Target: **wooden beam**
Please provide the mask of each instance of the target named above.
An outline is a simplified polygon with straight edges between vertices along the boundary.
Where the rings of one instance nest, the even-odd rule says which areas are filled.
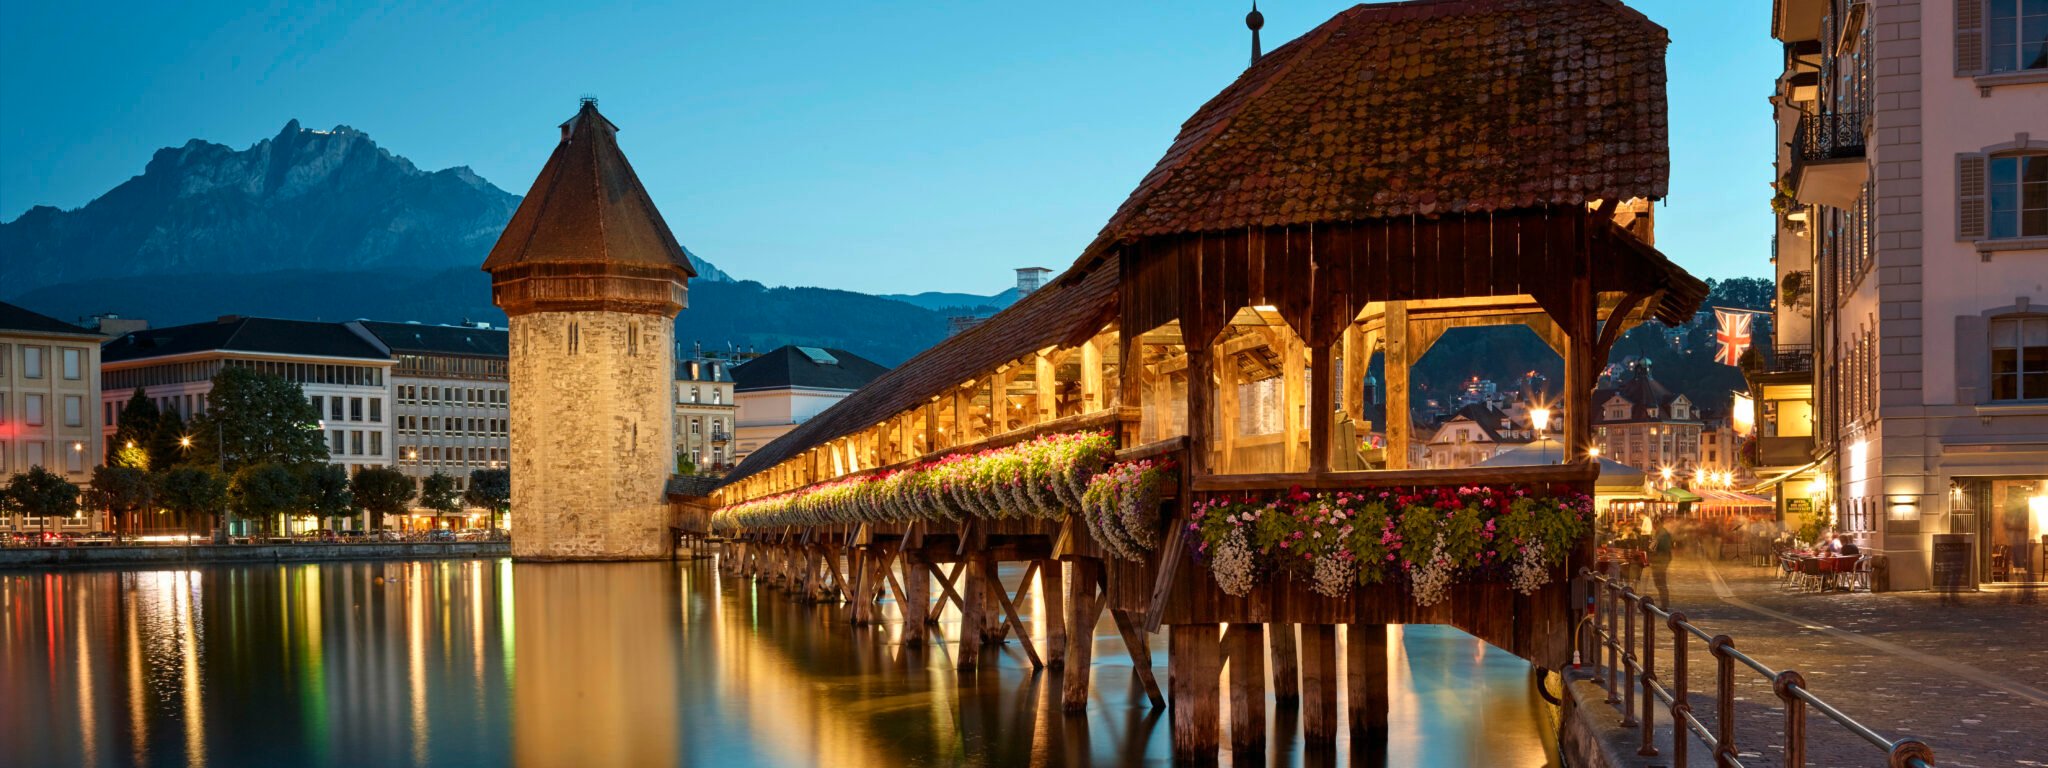
[[[1457,469],[1378,470],[1327,473],[1319,476],[1308,473],[1271,473],[1232,475],[1214,475],[1191,479],[1188,490],[1195,492],[1262,491],[1284,490],[1296,485],[1308,490],[1336,490],[1418,485],[1453,485],[1561,483],[1573,484],[1593,481],[1596,472],[1587,465],[1535,465],[1531,466],[1477,467]]]
[[[1209,762],[1215,759],[1219,744],[1219,651],[1218,631],[1215,623],[1171,626],[1169,638],[1170,650],[1168,659],[1173,698],[1172,717],[1172,753],[1176,763]]]
[[[1331,469],[1331,453],[1330,438],[1335,408],[1335,379],[1332,363],[1332,349],[1326,345],[1312,348],[1313,361],[1310,367],[1314,378],[1308,382],[1310,407],[1309,441],[1308,450],[1310,459],[1308,468],[1311,473],[1320,474]],[[1289,405],[1289,411],[1296,410]]]
[[[1392,301],[1386,303],[1386,340],[1384,357],[1387,394],[1387,422],[1383,431],[1387,437],[1386,464],[1387,469],[1404,469],[1408,467],[1410,436],[1412,421],[1410,402],[1410,357],[1407,350],[1407,330],[1406,302]]]
[[[1128,650],[1133,663],[1134,675],[1143,686],[1154,706],[1165,706],[1166,702],[1157,683],[1145,634],[1127,610],[1111,609],[1110,613]]]
[[[957,562],[953,564],[951,574],[942,574],[935,563],[924,561],[924,565],[943,590],[942,597],[931,616],[931,621],[935,623],[942,619],[948,599],[964,613],[965,609],[965,601],[955,589],[955,584],[964,571],[964,563]]]
[[[1187,523],[1186,513],[1182,511],[1172,516],[1165,540],[1158,551],[1158,562],[1155,582],[1149,595],[1143,626],[1148,633],[1158,631],[1168,597],[1181,561],[1187,558],[1186,548],[1183,539]],[[1177,509],[1185,510],[1188,505],[1184,503],[1175,505]],[[1187,472],[1182,472],[1183,484],[1187,482]],[[1183,500],[1188,498],[1187,494],[1182,494]]]
[[[998,580],[993,577],[996,572],[996,564],[984,556],[981,560],[986,573],[990,575],[989,581],[994,594],[1002,609],[1004,618],[1008,626],[1015,631],[1034,669],[1043,669],[1045,664],[1035,647],[1035,643],[1024,626],[1012,600]]]
[[[964,564],[966,579],[961,615],[956,666],[959,670],[971,670],[977,667],[985,630],[986,612],[985,601],[988,590],[981,557],[969,557]]]

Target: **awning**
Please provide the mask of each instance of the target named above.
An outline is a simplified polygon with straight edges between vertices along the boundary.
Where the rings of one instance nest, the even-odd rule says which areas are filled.
[[[1749,488],[1741,490],[1745,493],[1754,494],[1769,490],[1791,478],[1815,468],[1832,457],[1834,451],[1830,450],[1813,461],[1782,473]]]
[[[1683,488],[1674,487],[1664,490],[1663,494],[1666,500],[1678,502],[1697,502],[1702,500],[1702,497],[1694,493]]]
[[[1775,503],[1772,499],[1733,490],[1705,489],[1700,492],[1703,499],[1703,506],[1719,508],[1738,507],[1769,508],[1774,507]]]

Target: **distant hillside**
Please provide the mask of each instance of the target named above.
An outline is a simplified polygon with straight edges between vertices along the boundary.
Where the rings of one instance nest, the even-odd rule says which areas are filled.
[[[113,278],[66,283],[34,290],[9,300],[64,320],[104,311],[147,320],[157,326],[203,321],[225,314],[336,321],[360,318],[447,323],[469,320],[504,325],[506,317],[490,303],[488,275],[470,267],[430,273],[387,271],[293,271],[239,275],[218,274]],[[762,350],[788,344],[845,348],[891,367],[940,340],[946,333],[946,316],[920,307],[859,293],[815,288],[766,288],[757,282],[691,281],[687,308],[677,318],[677,339],[685,344],[701,342],[707,349],[750,346]]]
[[[379,146],[364,133],[342,125],[326,131],[305,129],[294,119],[275,136],[241,150],[197,139],[155,152],[141,173],[75,211],[37,205],[0,229],[0,298],[62,283],[116,277],[227,274],[297,270],[357,272],[399,269],[427,271],[479,265],[520,201],[463,166],[430,172]],[[730,280],[723,272],[691,255],[702,280]]]
[[[1014,287],[995,294],[986,296],[973,294],[949,292],[926,292],[915,294],[886,294],[881,297],[891,299],[942,312],[949,316],[964,315],[987,315],[1008,307],[1018,299],[1018,292]]]

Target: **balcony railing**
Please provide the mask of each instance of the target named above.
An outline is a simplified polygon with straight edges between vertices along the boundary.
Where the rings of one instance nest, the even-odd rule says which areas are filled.
[[[1812,373],[1814,364],[1813,349],[1811,345],[1786,345],[1777,347],[1759,346],[1753,349],[1754,354],[1746,355],[1743,360],[1743,371],[1750,376],[1769,374],[1802,373]]]
[[[1834,160],[1859,159],[1865,157],[1866,141],[1865,135],[1866,115],[1860,112],[1839,112],[1835,113],[1808,113],[1801,116],[1794,132],[1791,177],[1798,179],[1800,170],[1807,164]]]

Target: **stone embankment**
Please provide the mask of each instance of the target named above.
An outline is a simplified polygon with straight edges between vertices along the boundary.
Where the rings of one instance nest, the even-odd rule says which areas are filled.
[[[471,558],[503,557],[509,555],[508,541],[477,541],[473,542],[422,542],[232,545],[73,547],[13,548],[0,550],[0,570],[88,567],[222,564],[349,560]]]

